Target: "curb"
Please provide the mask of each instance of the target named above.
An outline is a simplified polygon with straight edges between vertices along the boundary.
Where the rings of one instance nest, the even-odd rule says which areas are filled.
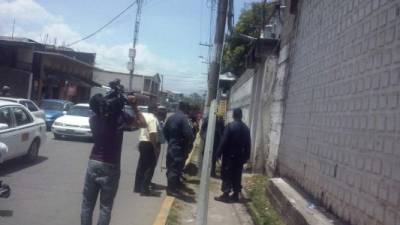
[[[159,212],[156,217],[155,220],[152,225],[165,225],[167,224],[167,220],[172,206],[175,201],[175,197],[168,196],[167,195],[163,201],[163,202]],[[194,153],[194,151],[192,150],[189,155],[185,163],[185,167],[186,166],[190,163]]]
[[[153,221],[153,225],[165,225],[167,221],[167,219],[169,215],[170,210],[175,200],[175,197],[167,196],[166,197],[163,201],[161,208],[154,222]]]

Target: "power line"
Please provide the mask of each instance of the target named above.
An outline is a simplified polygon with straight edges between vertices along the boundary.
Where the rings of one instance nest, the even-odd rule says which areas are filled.
[[[92,37],[101,31],[112,23],[122,15],[128,10],[136,4],[136,0],[135,2],[133,2],[127,7],[105,24],[101,27],[92,33],[79,40],[73,42],[67,45],[67,47],[69,47],[76,44],[80,42],[88,39]]]

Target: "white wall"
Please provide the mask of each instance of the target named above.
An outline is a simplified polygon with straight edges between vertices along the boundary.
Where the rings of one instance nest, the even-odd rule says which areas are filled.
[[[286,103],[278,161],[280,174],[294,180],[341,218],[355,225],[400,225],[400,87],[400,0],[366,0],[362,1],[348,0],[301,0],[299,4],[299,11],[291,38],[288,71],[289,71]]]

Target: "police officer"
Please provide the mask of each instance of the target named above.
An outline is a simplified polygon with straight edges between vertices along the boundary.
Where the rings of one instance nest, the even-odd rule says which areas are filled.
[[[242,121],[242,110],[238,108],[233,111],[234,121],[228,124],[225,128],[217,154],[218,159],[222,157],[221,175],[222,181],[222,185],[221,189],[223,193],[220,197],[215,197],[215,200],[225,202],[235,202],[239,200],[239,194],[241,191],[241,177],[244,163],[249,159],[251,143],[249,128]],[[233,191],[232,195],[229,194]]]
[[[211,177],[217,178],[216,169],[217,156],[217,152],[224,129],[224,120],[222,116],[218,115],[217,116],[216,121],[214,141],[212,154],[211,171]],[[205,141],[207,132],[208,124],[208,117],[206,117],[203,122],[200,133],[201,138]]]
[[[191,149],[191,147],[193,140],[193,135],[192,128],[190,127],[187,115],[189,109],[189,105],[185,102],[180,102],[178,107],[178,111],[167,119],[163,131],[168,144],[166,164],[167,164],[167,194],[169,195],[176,196],[180,195],[178,188],[182,187],[182,184],[180,180],[183,170],[186,156]]]

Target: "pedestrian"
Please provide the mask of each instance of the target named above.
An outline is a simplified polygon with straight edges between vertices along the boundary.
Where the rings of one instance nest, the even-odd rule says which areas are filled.
[[[222,158],[221,174],[222,184],[221,189],[223,193],[221,196],[215,197],[215,200],[225,202],[237,202],[239,199],[239,194],[241,191],[241,181],[243,166],[248,160],[250,156],[251,141],[249,129],[246,124],[242,122],[242,110],[238,108],[233,110],[233,117],[234,121],[228,124],[225,129],[217,153],[217,158]],[[232,195],[229,194],[233,191]]]
[[[11,93],[10,92],[11,88],[9,86],[5,85],[4,85],[1,90],[0,92],[0,96],[5,97],[11,97]]]
[[[10,196],[11,192],[11,188],[1,180],[0,181],[0,198],[8,198]],[[1,142],[0,143],[0,164],[3,163],[5,155],[7,154],[8,150],[8,149],[7,145]]]
[[[160,146],[160,153],[157,158],[156,161],[158,162],[159,155],[160,155],[162,151],[163,153],[166,151],[163,151],[163,144],[167,143],[166,142],[163,132],[163,130],[165,122],[167,115],[167,109],[163,106],[158,106],[156,117],[158,121],[157,132],[157,141]],[[160,186],[155,183],[151,182],[150,184],[150,188],[154,190],[157,189],[161,188]],[[162,166],[163,159],[164,157],[162,155],[160,167],[161,166]],[[153,173],[152,177],[154,175],[154,171],[153,169]],[[162,168],[161,171],[162,173]]]
[[[189,124],[187,113],[188,113],[188,104],[184,102],[180,102],[178,108],[177,112],[168,118],[165,124],[164,130],[164,135],[168,143],[167,156],[166,165],[167,163],[167,194],[173,196],[180,196],[181,194],[179,189],[182,189],[184,185],[180,179],[182,175],[186,157],[191,148],[194,138],[192,129]]]
[[[217,178],[216,170],[217,158],[217,152],[224,129],[224,122],[225,124],[223,117],[219,115],[217,115],[214,136],[214,141],[212,154],[211,169],[211,177]],[[201,128],[200,135],[203,140],[204,143],[206,139],[207,130],[208,126],[208,117],[206,117],[203,122]],[[204,154],[204,149],[203,152]]]
[[[150,105],[148,108],[148,113],[143,113],[144,118],[146,122],[147,126],[146,128],[141,128],[139,136],[139,144],[138,146],[140,154],[136,171],[134,188],[134,192],[140,193],[144,196],[151,196],[156,194],[152,192],[150,187],[154,172],[157,162],[160,151],[160,144],[158,141],[158,129],[159,125],[157,117],[157,105]]]
[[[113,108],[112,112],[105,112],[106,100],[101,94],[96,94],[89,101],[90,108],[94,113],[89,122],[93,137],[94,144],[91,152],[85,179],[83,193],[83,197],[81,213],[81,225],[92,225],[92,218],[98,195],[100,194],[100,209],[98,225],[108,225],[110,222],[113,203],[118,188],[120,175],[120,166],[121,152],[123,137],[123,127],[127,125],[131,127],[147,127],[143,116],[137,108],[136,99],[134,96],[128,96],[128,101],[136,115],[132,118],[129,114],[122,112],[123,104]]]

